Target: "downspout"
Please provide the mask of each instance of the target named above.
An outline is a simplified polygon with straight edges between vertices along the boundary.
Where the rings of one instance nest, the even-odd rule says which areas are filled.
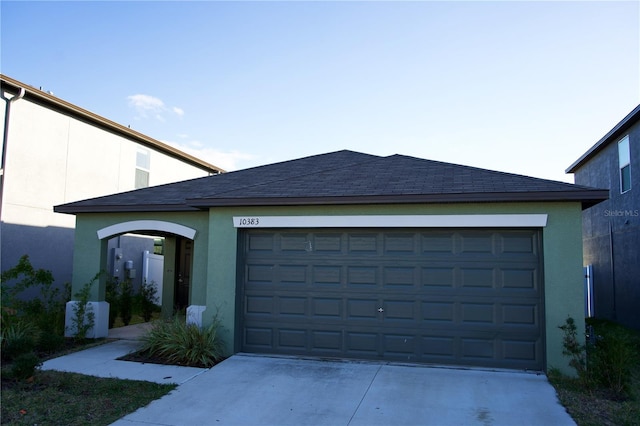
[[[8,144],[10,113],[12,103],[24,97],[26,92],[25,88],[21,87],[19,93],[10,98],[6,98],[3,91],[1,97],[6,100],[2,147],[2,156],[0,166],[0,220],[2,216],[4,182],[4,178],[6,171],[6,161]]]

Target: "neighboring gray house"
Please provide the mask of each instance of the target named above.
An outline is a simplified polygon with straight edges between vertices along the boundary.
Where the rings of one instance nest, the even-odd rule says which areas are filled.
[[[627,326],[640,330],[640,125],[640,104],[622,120],[573,164],[566,171],[574,174],[576,184],[609,190],[609,199],[583,211],[583,241],[585,266],[589,266],[589,277],[593,285],[594,316],[616,321]]]
[[[173,313],[174,297],[186,297],[188,319],[205,325],[218,318],[227,353],[246,352],[383,360],[539,370],[556,367],[567,371],[567,358],[562,355],[562,326],[568,317],[583,317],[582,210],[607,199],[607,191],[558,182],[399,155],[383,157],[348,151],[341,151],[57,206],[55,211],[76,216],[76,245],[73,286],[77,290],[104,266],[107,240],[127,232],[165,235],[165,271],[162,291],[164,316]],[[108,304],[104,300],[104,281],[94,287],[91,298],[96,314],[95,336],[107,335]]]
[[[163,143],[69,103],[57,97],[1,74],[0,121],[2,125],[2,161],[0,167],[0,200],[1,240],[0,269],[5,270],[16,265],[21,256],[28,254],[34,267],[51,270],[58,284],[71,281],[75,221],[73,217],[53,212],[53,205],[150,186],[163,184],[220,173],[221,169]],[[132,269],[137,269],[136,279],[140,281],[144,250],[154,252],[154,239],[120,236],[110,242],[110,252],[132,262]],[[110,273],[122,279],[124,270],[111,260]]]

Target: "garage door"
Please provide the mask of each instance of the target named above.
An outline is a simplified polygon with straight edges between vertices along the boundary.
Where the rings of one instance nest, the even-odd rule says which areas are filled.
[[[505,230],[469,229],[462,230],[388,229],[259,230],[253,229],[241,233],[241,251],[243,255],[239,300],[242,317],[242,351],[247,352],[351,358],[541,370],[543,366],[543,302],[540,231],[536,230]]]

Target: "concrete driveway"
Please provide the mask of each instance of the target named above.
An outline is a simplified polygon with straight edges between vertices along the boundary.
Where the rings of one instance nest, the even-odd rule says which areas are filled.
[[[543,374],[491,371],[352,361],[328,361],[238,354],[182,384],[174,391],[114,423],[118,426],[183,425],[421,425],[576,425],[558,401],[554,390]]]

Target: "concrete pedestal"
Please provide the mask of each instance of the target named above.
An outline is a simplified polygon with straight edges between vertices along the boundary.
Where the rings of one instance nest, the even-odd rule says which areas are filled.
[[[194,324],[201,328],[202,328],[203,324],[203,319],[202,319],[204,311],[206,310],[206,306],[200,305],[190,305],[187,309],[186,324]]]

